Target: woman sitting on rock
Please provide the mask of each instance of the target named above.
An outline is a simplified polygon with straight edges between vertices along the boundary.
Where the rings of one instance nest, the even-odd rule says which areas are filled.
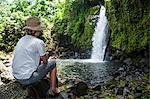
[[[52,60],[48,61],[49,58],[45,51],[45,47],[44,43],[41,39],[37,38],[43,30],[43,28],[40,23],[39,19],[37,17],[31,16],[33,17],[29,17],[26,22],[26,27],[25,25],[24,29],[27,33],[26,35],[19,40],[16,46],[14,53],[14,55],[12,67],[13,72],[12,72],[17,81],[21,83],[23,85],[29,85],[41,80],[41,79],[45,78],[48,73],[49,73],[50,78],[49,78],[51,81],[50,85],[50,89],[48,90],[48,94],[53,95],[59,94],[58,93],[56,86],[56,75],[57,71],[56,68],[56,64],[55,60]]]

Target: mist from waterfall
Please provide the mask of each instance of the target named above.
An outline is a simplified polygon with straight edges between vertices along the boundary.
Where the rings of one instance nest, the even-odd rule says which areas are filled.
[[[107,19],[105,15],[106,10],[104,6],[101,6],[100,13],[99,12],[99,17],[95,30],[92,40],[92,43],[93,45],[91,59],[94,61],[103,61],[104,59],[105,50],[107,45],[106,42],[107,44],[106,39],[106,35],[108,32],[108,28]]]

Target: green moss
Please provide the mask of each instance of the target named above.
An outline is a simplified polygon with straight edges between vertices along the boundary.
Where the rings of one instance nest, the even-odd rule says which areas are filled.
[[[149,35],[149,26],[148,22],[150,21],[150,18],[147,12],[149,8],[150,7],[146,6],[148,2],[147,0],[142,2],[137,0],[125,0],[119,1],[121,0],[115,1],[117,0],[112,0],[110,1],[106,0],[105,3],[107,11],[107,15],[109,23],[109,25],[112,31],[111,36],[111,38],[112,46],[123,50],[126,52],[131,52],[136,50],[139,48],[145,49],[144,48],[150,43],[148,33]]]

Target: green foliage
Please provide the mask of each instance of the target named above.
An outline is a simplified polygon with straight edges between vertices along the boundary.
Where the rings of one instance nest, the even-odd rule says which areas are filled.
[[[47,31],[51,28],[51,24],[52,18],[54,15],[54,13],[52,9],[54,9],[54,4],[48,0],[35,0],[31,2],[30,2],[26,0],[14,0],[13,3],[10,4],[9,2],[2,2],[1,0],[0,5],[1,9],[0,10],[0,50],[4,50],[4,51],[8,52],[13,50],[17,42],[24,34],[22,30],[22,29],[25,25],[25,20],[30,16],[37,16],[40,18],[41,18],[42,23],[46,28],[46,29],[43,34],[43,37],[46,41],[49,37],[49,32]]]
[[[87,48],[91,47],[91,39],[94,32],[94,26],[95,26],[94,22],[90,19],[89,18],[90,15],[95,15],[99,11],[99,7],[98,6],[94,7],[91,8],[88,3],[87,1],[81,0],[67,0],[64,2],[59,4],[57,8],[61,8],[61,10],[56,13],[58,13],[56,19],[54,23],[54,26],[53,31],[55,31],[55,35],[56,34],[58,35],[57,39],[60,40],[60,35],[67,35],[71,40],[72,41],[68,43],[70,43],[74,46],[78,48]]]
[[[150,18],[148,14],[148,10],[149,8],[148,4],[150,3],[148,0],[143,1],[139,0],[116,0],[113,0],[109,1],[104,1],[106,2],[108,21],[109,19],[109,24],[112,31],[111,40],[112,38],[112,46],[117,48],[122,49],[126,52],[131,52],[137,50],[138,48],[145,49],[146,45],[147,47],[150,42],[149,41],[149,24]]]
[[[62,0],[64,1],[58,0],[34,0],[30,3],[29,0],[14,0],[13,3],[5,2],[0,1],[0,50],[3,50],[7,52],[12,51],[17,42],[24,34],[22,29],[25,25],[25,20],[30,16],[38,16],[41,20],[43,24],[46,28],[42,36],[47,45],[47,49],[51,47],[55,47],[56,48],[62,46],[67,46],[72,45],[77,48],[87,48],[92,47],[91,41],[94,31],[95,24],[95,20],[92,19],[92,15],[98,14],[99,10],[99,6],[91,7],[94,5],[90,2],[98,2],[95,0]],[[149,23],[150,19],[148,11],[150,9],[148,0],[140,1],[142,0],[110,0],[105,0],[105,4],[107,9],[107,14],[109,22],[110,27],[112,31],[111,40],[113,48],[114,47],[122,49],[127,52],[131,52],[136,50],[138,48],[145,48],[149,43]]]
[[[21,30],[22,26],[23,28],[24,23],[22,23],[25,18],[24,19],[24,15],[21,11],[11,12],[9,7],[10,5],[6,3],[7,4],[0,3],[0,5],[2,9],[0,11],[0,43],[1,41],[0,46],[0,50],[5,50],[7,52],[12,51],[15,45],[18,40],[23,34]]]
[[[76,47],[77,48],[87,48],[91,47],[91,39],[94,32],[95,23],[96,22],[92,20],[90,16],[93,15],[97,14],[99,10],[99,6],[93,7],[91,5],[89,0],[62,0],[64,1],[58,0],[31,0],[33,1],[27,0],[14,0],[13,3],[5,2],[0,1],[0,8],[1,6],[0,13],[0,50],[4,50],[4,51],[8,52],[13,50],[17,42],[24,34],[22,30],[25,25],[25,20],[30,16],[37,16],[41,19],[42,23],[45,27],[46,28],[42,36],[42,39],[46,42],[47,48],[47,49],[52,48],[57,48],[61,46],[66,47],[64,46],[68,47],[68,45],[72,45]]]

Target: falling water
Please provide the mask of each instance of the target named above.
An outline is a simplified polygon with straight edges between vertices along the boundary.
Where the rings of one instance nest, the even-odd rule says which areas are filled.
[[[101,6],[99,17],[96,28],[95,27],[95,32],[92,39],[93,43],[93,47],[92,52],[91,59],[95,61],[102,61],[104,60],[104,56],[107,43],[106,45],[106,35],[108,32],[107,19],[105,15],[105,12],[106,10],[104,6]]]

